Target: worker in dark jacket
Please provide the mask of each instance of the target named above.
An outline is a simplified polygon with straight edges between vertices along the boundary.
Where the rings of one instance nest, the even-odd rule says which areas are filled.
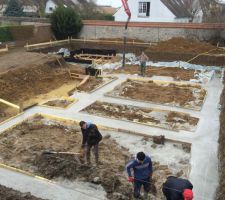
[[[193,191],[192,193],[193,186],[190,181],[185,179],[179,178],[173,176],[169,176],[166,181],[163,185],[163,186],[162,190],[164,194],[167,199],[168,200],[192,200],[193,198]]]
[[[96,164],[98,165],[99,161],[99,143],[102,139],[102,136],[97,127],[95,124],[89,123],[82,121],[80,121],[80,125],[82,133],[83,138],[82,143],[82,148],[85,148],[85,158],[86,162],[90,164],[90,153],[93,146],[94,151]]]
[[[129,162],[126,166],[126,168],[128,176],[128,181],[134,183],[134,197],[137,199],[141,197],[140,193],[142,185],[143,185],[144,189],[144,198],[147,199],[148,195],[149,191],[150,192],[152,176],[152,162],[150,157],[145,155],[146,154],[142,152],[138,152],[135,159]],[[131,169],[133,171],[133,175],[131,171]]]

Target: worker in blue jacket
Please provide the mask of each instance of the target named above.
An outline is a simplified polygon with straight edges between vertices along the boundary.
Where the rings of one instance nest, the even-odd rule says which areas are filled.
[[[144,198],[147,199],[148,195],[149,191],[150,192],[152,176],[152,171],[153,173],[152,166],[152,162],[150,157],[145,155],[146,154],[142,152],[138,152],[135,159],[129,162],[126,166],[126,168],[128,176],[128,181],[134,183],[134,198],[138,199],[139,197],[140,199],[141,195],[140,193],[142,185],[143,185],[144,189]]]

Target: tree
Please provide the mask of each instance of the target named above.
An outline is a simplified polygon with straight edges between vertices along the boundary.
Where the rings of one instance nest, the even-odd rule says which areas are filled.
[[[81,29],[82,25],[81,19],[79,15],[71,8],[62,6],[59,6],[53,13],[50,17],[51,22],[51,26],[54,33],[57,39],[64,39],[68,37],[77,36]]]
[[[23,12],[23,8],[21,4],[20,4],[18,0],[9,0],[7,5],[6,9],[3,14],[5,16],[9,16],[18,17],[25,16],[25,13]]]
[[[199,0],[200,4],[203,14],[203,22],[210,22],[217,23],[221,23],[225,21],[225,5],[220,2],[222,1],[218,0]]]

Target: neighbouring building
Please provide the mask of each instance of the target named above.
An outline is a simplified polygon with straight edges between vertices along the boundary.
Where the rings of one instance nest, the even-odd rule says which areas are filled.
[[[102,5],[98,5],[97,8],[99,12],[107,14],[114,15],[116,12],[117,10],[118,9],[111,6],[109,6],[105,5],[107,6]]]
[[[76,2],[76,0],[19,0],[23,7],[23,11],[27,14],[26,15],[31,17],[34,16],[39,16],[42,14],[40,13],[46,14],[50,14],[60,5],[68,6],[71,7],[75,6]],[[4,14],[3,13],[5,10],[7,6],[8,0],[0,0],[0,16]]]
[[[189,22],[191,18],[191,15],[183,8],[175,9],[169,5],[167,0],[128,0],[128,4],[130,8],[132,14],[131,21],[134,22]],[[127,16],[125,12],[123,7],[120,7],[114,15],[115,19],[115,21],[125,21],[127,20]]]

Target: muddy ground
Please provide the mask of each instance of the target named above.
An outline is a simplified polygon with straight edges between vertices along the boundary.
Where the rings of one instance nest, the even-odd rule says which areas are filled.
[[[219,182],[219,186],[217,190],[217,193],[216,200],[224,200],[225,194],[225,87],[222,93],[220,102],[221,106],[220,123],[220,127],[219,144],[219,154],[218,152],[219,160],[219,170],[220,176],[219,174],[220,179]]]
[[[103,77],[105,78],[100,77],[94,78],[96,77],[90,77],[86,83],[77,88],[79,90],[77,91],[87,92],[91,92],[100,87],[112,81],[114,79],[110,77],[109,78],[107,77],[108,78]]]
[[[195,109],[199,110],[202,106],[206,95],[206,90],[202,89],[200,85],[187,85],[189,84],[178,85],[174,83],[170,83],[162,82],[158,83],[155,81],[151,81],[151,80],[147,82],[135,80],[128,79],[128,80],[120,85],[115,87],[113,91],[106,94],[113,97],[120,97],[128,99],[138,100],[150,102],[160,104],[182,107],[190,109]]]
[[[122,105],[104,102],[100,102],[98,101],[82,110],[82,111],[87,113],[96,115],[100,116],[104,116],[121,120],[143,123],[147,125],[154,126],[166,129],[177,130],[177,131],[182,130],[193,131],[195,130],[199,120],[198,118],[192,117],[188,114],[169,111],[144,108],[126,105]]]
[[[45,119],[40,116],[36,116],[35,118],[26,121],[7,131],[0,135],[0,149],[1,153],[0,158],[0,162],[13,166],[50,179],[64,178],[72,181],[77,180],[87,182],[93,182],[96,184],[101,184],[107,192],[107,197],[114,200],[119,199],[132,199],[132,185],[128,183],[124,168],[126,162],[130,159],[130,155],[127,149],[118,145],[109,135],[104,137],[100,145],[100,164],[97,168],[95,165],[82,165],[71,155],[55,155],[41,154],[45,150],[80,152],[81,138],[80,128],[76,125],[70,126],[54,121],[50,121]],[[167,176],[172,174],[167,165],[160,165],[159,163],[153,162],[154,167],[153,182],[157,190],[155,194],[155,199],[159,200],[162,199],[161,186]],[[177,173],[178,177],[183,173]],[[92,156],[92,163],[94,162]]]
[[[33,196],[29,193],[22,193],[18,191],[14,190],[10,188],[5,187],[0,185],[0,199],[3,200],[44,200]]]
[[[184,69],[176,67],[152,67],[150,66],[146,68],[146,75],[147,77],[160,76],[164,76],[173,77],[174,79],[175,80],[180,81],[180,80],[184,81],[188,81],[195,78],[195,70],[191,69]],[[117,73],[134,74],[140,74],[140,66],[138,65],[126,65],[125,68],[122,68],[116,69],[111,73]]]
[[[57,100],[52,100],[45,103],[44,105],[55,107],[66,108],[75,101],[70,100],[60,99],[55,99]]]

